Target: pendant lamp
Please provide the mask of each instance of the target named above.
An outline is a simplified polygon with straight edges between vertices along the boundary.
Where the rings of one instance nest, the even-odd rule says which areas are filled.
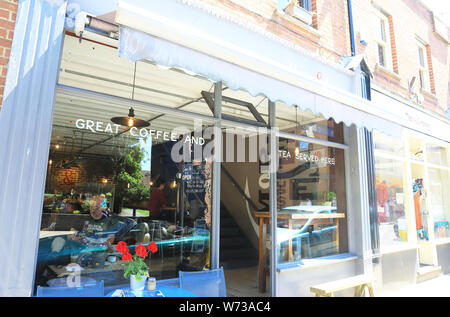
[[[134,110],[131,106],[127,117],[115,117],[111,118],[112,122],[123,126],[132,127],[146,127],[150,125],[151,124],[147,121],[141,119],[135,118]],[[137,63],[135,61],[134,76],[133,83],[132,98],[132,102],[134,99],[135,82],[136,76],[136,65]]]

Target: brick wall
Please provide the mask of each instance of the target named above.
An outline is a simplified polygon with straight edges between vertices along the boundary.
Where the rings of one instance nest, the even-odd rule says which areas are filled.
[[[416,42],[418,37],[427,43],[431,88],[429,93],[424,93],[425,101],[423,106],[443,115],[450,103],[449,92],[449,46],[433,33],[433,17],[430,11],[417,0],[352,0],[353,6],[356,54],[364,54],[369,66],[374,73],[375,83],[399,96],[411,101],[408,85],[412,77],[416,77],[416,91],[420,92],[418,85],[418,64]],[[332,62],[338,63],[344,55],[351,55],[347,4],[347,0],[312,0],[312,26],[308,26],[284,13],[277,13],[277,0],[200,0],[201,2],[218,7],[228,14],[295,44]],[[18,0],[0,0],[0,105],[2,99],[17,10]],[[373,43],[374,32],[372,14],[374,4],[385,10],[389,18],[389,29],[393,67],[390,72],[377,67],[376,56],[376,48]],[[362,29],[368,37],[369,46],[360,45]]]
[[[0,109],[2,104],[2,103],[8,65],[14,31],[15,24],[19,0],[0,0]]]
[[[446,43],[437,37],[433,32],[433,14],[417,0],[352,0],[356,49],[356,54],[364,54],[369,66],[374,73],[374,79],[375,85],[387,90],[394,95],[406,101],[414,103],[408,87],[412,77],[416,76],[415,91],[424,95],[424,102],[417,107],[425,107],[441,115],[445,114],[449,101],[449,49]],[[229,14],[233,15],[251,23],[316,54],[323,57],[332,62],[338,63],[343,56],[351,54],[348,17],[347,0],[312,0],[313,21],[310,27],[284,14],[276,13],[277,0],[258,1],[254,0],[201,0],[202,2],[217,6]],[[387,70],[377,66],[377,55],[376,47],[373,43],[375,29],[372,14],[375,5],[383,10],[388,19],[387,32],[390,38],[391,56],[387,56],[392,62],[392,67]],[[416,36],[427,43],[431,90],[428,92],[421,91],[418,82],[418,62],[416,42]],[[368,35],[365,39],[370,44],[366,47],[360,43],[362,30]]]
[[[313,15],[312,18],[312,26],[308,26],[304,23],[286,14],[277,12],[277,0],[201,0],[201,2],[218,7],[229,14],[276,35],[335,63],[339,62],[344,55],[350,55],[351,52],[349,34],[349,28],[347,8],[347,0],[312,0],[311,3]]]
[[[450,60],[449,55],[450,51],[448,45],[433,33],[433,14],[417,0],[353,0],[354,26],[358,44],[356,54],[365,54],[369,66],[374,72],[374,83],[399,97],[414,103],[408,88],[411,79],[415,76],[414,92],[424,95],[424,101],[421,105],[417,104],[418,107],[424,107],[440,115],[444,115],[449,103],[449,92],[448,88]],[[375,6],[381,8],[388,17],[391,23],[390,28],[392,54],[393,68],[388,72],[377,66],[377,51],[374,42],[374,30],[372,15]],[[424,57],[428,60],[430,79],[430,92],[421,91],[419,81],[418,42],[418,38],[426,44],[428,55]],[[365,47],[359,43],[362,29],[366,32],[369,45]]]

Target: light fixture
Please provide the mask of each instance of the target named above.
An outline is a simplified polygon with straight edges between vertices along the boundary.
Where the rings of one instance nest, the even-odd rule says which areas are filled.
[[[52,165],[53,162],[50,158],[49,163],[49,165]]]
[[[147,121],[141,119],[135,118],[134,109],[131,107],[129,110],[128,116],[126,117],[115,117],[111,118],[112,122],[123,126],[134,127],[146,127],[150,125],[151,124]],[[135,82],[136,78],[136,66],[137,62],[135,62],[134,75],[133,84],[132,95],[132,99],[130,100],[134,101]]]
[[[54,148],[59,149],[60,146],[58,144],[54,146],[56,147]]]
[[[150,125],[150,123],[146,121],[141,119],[135,118],[134,109],[131,107],[129,110],[128,116],[126,117],[115,117],[111,118],[111,121],[115,123],[123,126],[134,127],[146,127]]]

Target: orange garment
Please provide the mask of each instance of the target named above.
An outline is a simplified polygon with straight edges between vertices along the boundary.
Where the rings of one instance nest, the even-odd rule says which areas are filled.
[[[377,197],[378,204],[382,207],[385,208],[385,203],[390,200],[390,199],[387,188],[387,184],[383,183],[379,183],[376,187]]]
[[[422,228],[423,227],[421,215],[420,204],[420,189],[415,193],[414,194],[414,206],[415,210],[416,228],[417,230]]]

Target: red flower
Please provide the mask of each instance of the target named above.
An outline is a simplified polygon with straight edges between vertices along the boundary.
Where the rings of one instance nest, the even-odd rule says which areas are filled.
[[[120,241],[115,248],[116,248],[117,251],[123,254],[124,254],[125,250],[129,250],[127,249],[127,245],[124,241]]]
[[[130,253],[124,253],[122,257],[122,261],[128,261],[132,260],[132,257]]]
[[[148,250],[149,250],[153,253],[157,252],[158,248],[156,244],[157,243],[152,242],[147,246]]]
[[[140,244],[136,247],[135,251],[136,249],[136,254],[140,256],[145,258],[148,254],[145,247]]]

